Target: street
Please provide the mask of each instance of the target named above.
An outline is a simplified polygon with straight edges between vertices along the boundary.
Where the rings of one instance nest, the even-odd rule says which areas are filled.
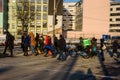
[[[75,58],[72,58],[69,56],[66,61],[58,61],[57,58],[52,58],[51,56],[47,57],[43,57],[43,55],[34,56],[32,55],[27,56],[23,56],[23,54],[19,46],[16,46],[14,50],[14,57],[0,57],[0,80],[120,80],[120,63],[115,60],[119,60],[119,58],[111,58],[109,54],[105,51],[105,61],[103,62],[101,62],[98,56],[95,56],[91,58],[87,59],[85,59],[79,56]],[[0,55],[3,51],[4,47],[0,47]]]

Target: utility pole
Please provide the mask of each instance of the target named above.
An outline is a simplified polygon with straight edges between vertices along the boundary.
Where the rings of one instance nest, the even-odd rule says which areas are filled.
[[[57,15],[56,14],[58,5],[59,5],[61,0],[55,1],[57,0],[54,0],[54,4],[53,15],[53,46],[54,44],[55,31],[55,20],[57,19],[55,19]],[[56,4],[56,2],[57,2],[57,3]]]
[[[53,44],[54,46],[54,42],[55,32],[55,21],[56,9],[56,0],[54,0],[54,7],[53,11],[54,9],[53,14]]]

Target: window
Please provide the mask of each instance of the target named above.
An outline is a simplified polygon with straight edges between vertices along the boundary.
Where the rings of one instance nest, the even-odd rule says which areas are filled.
[[[111,21],[112,21],[111,17],[110,20]]]
[[[43,0],[43,4],[47,4],[48,0]]]
[[[30,0],[30,2],[35,3],[35,0]]]
[[[39,19],[40,21],[41,17],[41,13],[37,13],[36,15],[36,19]]]
[[[34,21],[32,21],[31,23],[30,21],[30,26],[33,27],[34,27],[35,23],[34,25]]]
[[[40,5],[41,1],[42,0],[37,0],[37,4],[38,2]]]
[[[35,16],[34,13],[30,13],[30,18],[33,19],[34,19]]]
[[[28,20],[24,20],[24,26],[27,27],[28,27]]]
[[[18,5],[17,8],[18,11],[22,11],[22,5]]]
[[[47,22],[43,22],[43,28],[47,28]]]
[[[16,24],[12,23],[12,29],[15,29],[15,25]]]
[[[18,21],[18,27],[21,26],[22,26],[22,22],[20,21]]]
[[[23,0],[18,0],[19,3],[23,2],[21,1]]]
[[[66,19],[63,19],[63,21],[66,21]]]
[[[34,11],[35,7],[34,5],[31,5],[30,8],[31,11]]]
[[[68,11],[65,9],[63,9],[63,13],[66,12]]]
[[[39,4],[37,7],[37,11],[41,11],[41,6]]]
[[[30,2],[28,0],[24,0],[24,2]]]
[[[110,11],[114,10],[112,9],[114,8],[110,8]]]
[[[20,13],[19,12],[17,16],[19,20],[20,19],[22,18],[22,14]]]
[[[43,11],[46,12],[47,12],[47,6],[43,6]]]
[[[110,4],[110,6],[120,5],[120,3],[112,3],[114,4]]]
[[[110,27],[119,27],[120,25],[120,24],[110,24]]]
[[[120,21],[120,18],[116,18],[116,21]]]
[[[17,8],[14,6],[12,6],[13,11],[15,9]]]
[[[110,16],[120,16],[120,13],[111,13]]]
[[[120,7],[115,9],[118,11],[120,11]]]
[[[15,20],[16,16],[15,18],[15,15],[12,15],[12,20]]]
[[[74,24],[69,24],[69,26],[72,26]]]
[[[28,11],[28,6],[26,5],[24,5],[24,11]]]
[[[120,29],[110,29],[109,32],[120,32]]]
[[[17,35],[21,35],[22,34],[22,30],[18,30],[17,33]]]
[[[41,27],[41,22],[38,22],[37,20],[36,25],[37,27]]]
[[[47,20],[47,14],[43,14],[43,20]]]

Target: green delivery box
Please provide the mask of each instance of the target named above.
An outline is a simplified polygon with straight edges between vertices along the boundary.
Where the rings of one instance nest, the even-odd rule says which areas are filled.
[[[84,39],[83,41],[83,45],[84,47],[92,45],[91,44],[91,40],[89,39]]]

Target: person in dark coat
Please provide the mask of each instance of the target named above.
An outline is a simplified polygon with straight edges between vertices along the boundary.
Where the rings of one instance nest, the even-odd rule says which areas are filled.
[[[118,58],[119,56],[118,51],[117,53],[118,48],[119,44],[118,46],[118,41],[116,40],[114,40],[112,44],[113,54],[111,56],[112,58],[115,52]]]
[[[37,50],[38,49],[39,41],[39,35],[40,34],[36,33],[36,37],[35,38],[36,44],[35,49]]]
[[[60,53],[58,59],[59,60],[65,60],[65,57],[63,53],[66,51],[66,42],[63,36],[61,35],[60,34],[60,39],[58,41],[58,47],[60,51]]]
[[[26,33],[24,33],[23,38],[23,43],[22,41],[23,45],[23,48],[24,56],[28,56],[28,48],[30,44],[30,38],[28,34]]]
[[[14,39],[15,39],[13,35],[8,32],[6,32],[6,36],[5,47],[3,54],[7,54],[6,53],[7,48],[9,48],[11,55],[10,53],[11,58],[13,55],[14,43]]]
[[[100,56],[101,61],[104,61],[105,60],[104,55],[104,50],[102,48],[104,45],[104,40],[102,39],[100,39],[100,50],[101,50],[100,54],[101,58]]]
[[[38,45],[39,43],[39,46],[38,46],[41,53],[43,53],[43,49],[45,44],[44,43],[44,39],[43,34],[40,34],[39,41]]]
[[[53,52],[53,57],[56,57],[58,52],[58,37],[57,39],[56,35],[54,35],[54,44],[53,49],[54,47]]]

